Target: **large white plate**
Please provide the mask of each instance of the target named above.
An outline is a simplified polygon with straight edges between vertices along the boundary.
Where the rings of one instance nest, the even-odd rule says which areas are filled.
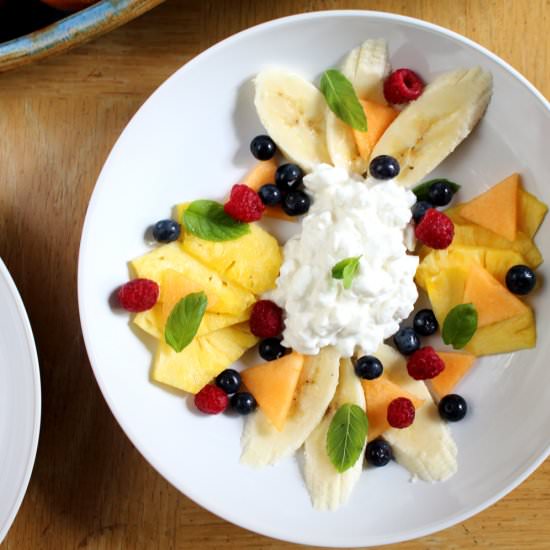
[[[454,479],[442,484],[410,483],[408,474],[397,465],[365,473],[349,505],[337,513],[316,513],[311,506],[294,458],[277,467],[254,471],[239,465],[240,418],[196,416],[183,398],[149,383],[150,349],[128,327],[126,315],[111,311],[108,298],[115,287],[128,278],[126,260],[146,251],[143,233],[148,224],[167,216],[176,202],[202,197],[222,198],[253,162],[248,151],[249,140],[262,129],[253,109],[251,78],[267,64],[289,67],[313,79],[367,37],[383,37],[389,40],[393,67],[412,67],[429,80],[436,73],[462,66],[482,65],[494,74],[495,95],[484,121],[470,138],[437,172],[463,184],[462,197],[467,198],[515,171],[522,172],[526,186],[549,203],[547,138],[550,134],[549,104],[523,77],[497,57],[463,37],[422,21],[383,13],[347,11],[315,13],[278,20],[245,31],[207,50],[176,73],[153,94],[126,128],[104,166],[89,207],[82,238],[79,271],[79,297],[82,326],[91,363],[105,397],[122,428],[148,461],[171,483],[201,505],[232,522],[273,537],[315,545],[342,546],[376,545],[414,538],[449,526],[487,507],[522,481],[548,455],[550,440],[550,371],[548,367],[550,310],[546,291],[534,296],[540,336],[537,349],[483,360],[460,390],[472,405],[468,419],[452,428],[459,447],[460,469]],[[546,255],[550,249],[549,233],[545,228],[537,240]]]
[[[27,488],[35,458],[39,434],[41,407],[40,377],[36,349],[31,329],[25,309],[16,287],[4,263],[0,259],[0,450],[0,543],[6,535],[16,515]]]

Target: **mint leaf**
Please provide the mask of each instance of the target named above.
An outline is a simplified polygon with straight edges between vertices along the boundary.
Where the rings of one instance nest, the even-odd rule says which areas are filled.
[[[413,193],[417,196],[417,200],[428,201],[428,195],[429,189],[433,183],[447,183],[450,187],[454,195],[462,186],[454,182],[444,178],[437,178],[425,182],[419,185],[412,189]]]
[[[327,433],[326,444],[327,453],[336,470],[341,473],[352,467],[360,457],[366,440],[368,429],[368,420],[365,411],[357,405],[348,403],[341,406],[332,419]]]
[[[243,236],[249,233],[250,229],[248,224],[236,221],[225,212],[222,204],[209,200],[196,200],[189,205],[182,216],[182,223],[188,232],[200,238],[210,241],[224,241],[233,240]]]
[[[169,345],[178,353],[191,343],[197,332],[204,315],[207,305],[207,298],[205,293],[202,291],[195,293],[191,293],[180,300],[173,308],[167,320],[165,328],[165,341]]]
[[[339,280],[343,280],[343,285],[345,289],[351,288],[352,282],[358,272],[359,268],[359,264],[361,256],[356,257],[352,257],[342,260],[335,265],[332,269],[331,273],[333,278]]]
[[[445,344],[452,345],[454,349],[461,349],[470,341],[477,329],[478,319],[477,312],[474,305],[470,303],[468,304],[461,304],[456,306],[450,310],[445,319],[442,331],[442,337]]]
[[[320,90],[324,96],[329,107],[337,117],[350,126],[358,131],[367,132],[367,120],[362,106],[350,81],[339,71],[334,69],[331,69],[324,72],[320,81]]]

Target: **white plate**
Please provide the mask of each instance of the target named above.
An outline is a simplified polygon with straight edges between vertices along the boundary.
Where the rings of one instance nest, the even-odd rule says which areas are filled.
[[[40,377],[36,349],[30,325],[23,303],[15,285],[4,263],[0,259],[0,450],[0,543],[6,535],[16,515],[27,488],[35,458],[39,435],[41,407]]]
[[[314,13],[282,19],[255,27],[223,41],[194,59],[163,84],[139,111],[120,137],[101,173],[89,207],[82,238],[79,271],[79,297],[82,326],[91,363],[105,397],[122,428],[148,461],[172,484],[201,505],[232,522],[270,536],[305,544],[351,547],[389,543],[417,537],[448,527],[482,510],[516,486],[548,456],[550,440],[550,371],[548,367],[550,310],[547,291],[534,296],[540,337],[537,349],[483,360],[460,389],[472,405],[468,419],[452,428],[459,447],[459,473],[444,484],[410,483],[408,473],[397,465],[365,473],[348,506],[337,513],[318,513],[312,509],[295,459],[257,472],[239,465],[240,418],[196,416],[183,398],[149,383],[150,349],[129,329],[126,314],[112,312],[108,302],[112,290],[129,277],[125,261],[148,250],[142,235],[149,224],[169,215],[172,204],[201,197],[221,198],[254,162],[248,151],[249,139],[262,130],[252,105],[251,79],[264,65],[279,64],[314,78],[367,37],[384,37],[389,41],[393,67],[411,67],[429,80],[437,73],[462,66],[482,65],[494,74],[495,94],[483,124],[437,172],[463,184],[462,198],[468,198],[514,171],[522,172],[527,187],[549,203],[547,138],[550,134],[550,111],[547,102],[523,77],[491,53],[463,37],[427,23],[385,13],[347,11]],[[550,253],[550,233],[546,227],[537,240],[544,254]]]

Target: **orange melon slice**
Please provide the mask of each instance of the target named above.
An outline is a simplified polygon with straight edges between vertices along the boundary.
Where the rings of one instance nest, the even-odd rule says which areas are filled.
[[[304,356],[296,352],[294,352],[279,359],[249,368],[241,373],[243,383],[255,398],[260,408],[278,431],[282,430],[286,421],[293,399],[299,378],[303,368]]]
[[[359,153],[363,159],[368,160],[374,147],[382,135],[388,127],[398,115],[399,111],[390,106],[366,100],[359,100],[366,115],[368,128],[367,132],[361,132],[354,129],[353,132]]]
[[[460,208],[460,216],[465,219],[492,231],[502,236],[511,241],[516,239],[518,213],[518,194],[520,187],[520,178],[519,174],[515,173],[494,186],[487,191],[467,203]]]
[[[254,191],[258,192],[263,185],[275,183],[275,175],[278,165],[275,159],[271,159],[266,161],[259,161],[248,173],[241,182],[254,190]],[[296,222],[297,221],[296,217],[288,216],[280,207],[266,207],[264,214],[269,217],[277,218],[286,221]]]
[[[457,383],[461,380],[474,364],[476,358],[473,354],[452,352],[436,352],[445,364],[445,368],[441,373],[431,380],[431,387],[440,399],[444,396],[452,392]]]
[[[517,316],[525,314],[528,310],[528,306],[511,293],[486,270],[477,264],[472,264],[469,269],[469,274],[466,282],[463,299],[464,303],[473,303],[478,313],[478,329],[482,327]]]
[[[399,397],[405,397],[411,400],[417,410],[425,401],[406,391],[396,384],[392,382],[387,378],[383,376],[374,380],[361,380],[365,395],[367,410],[367,415],[369,424],[368,433],[368,440],[370,441],[376,438],[386,431],[390,426],[387,420],[387,410],[390,402]]]

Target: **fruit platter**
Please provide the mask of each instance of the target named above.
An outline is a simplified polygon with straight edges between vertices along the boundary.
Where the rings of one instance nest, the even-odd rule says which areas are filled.
[[[293,61],[291,46],[302,40],[293,32],[291,42],[271,57],[252,30],[221,45],[175,74],[144,106],[117,143],[94,192],[84,230],[79,271],[81,315],[88,352],[102,391],[125,431],[151,464],[189,497],[231,521],[269,535],[303,543],[354,546],[392,542],[440,529],[474,513],[512,488],[545,457],[544,406],[542,383],[546,322],[543,254],[549,250],[545,230],[548,196],[539,183],[541,165],[531,138],[509,149],[518,117],[502,118],[504,98],[518,78],[472,45],[443,61],[433,52],[449,38],[429,31],[410,55],[400,34],[411,20],[392,19],[388,32],[376,32],[386,15],[360,15],[366,27],[355,27],[353,13],[331,18],[343,32],[345,22],[354,32],[319,53],[304,52],[305,62]],[[226,94],[214,94],[211,79],[224,62],[239,66]],[[316,36],[326,15],[296,17],[266,29],[278,34],[295,20]],[[520,411],[532,403],[536,428],[519,429]],[[295,502],[300,521],[283,504],[288,498]],[[403,519],[398,527],[391,521],[396,513]],[[484,438],[490,450],[478,452]],[[410,508],[418,498],[427,505]]]

